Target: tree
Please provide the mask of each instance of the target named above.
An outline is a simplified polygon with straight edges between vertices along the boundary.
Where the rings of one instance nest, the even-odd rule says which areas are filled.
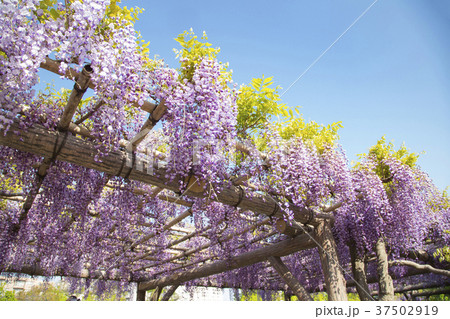
[[[26,291],[22,291],[18,292],[16,298],[20,301],[66,301],[68,297],[68,293],[65,289],[60,286],[56,286],[52,284],[48,283],[44,283],[37,285],[33,286],[30,290]]]

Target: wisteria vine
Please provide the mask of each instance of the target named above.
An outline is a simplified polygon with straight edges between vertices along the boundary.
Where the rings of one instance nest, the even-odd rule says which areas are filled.
[[[193,268],[207,261],[221,260],[288,238],[283,234],[271,233],[277,220],[262,223],[263,217],[216,201],[216,195],[236,177],[249,176],[240,186],[252,191],[266,194],[277,200],[287,222],[294,220],[291,206],[321,210],[339,203],[333,211],[335,219],[334,231],[342,264],[348,279],[351,272],[349,246],[354,245],[361,256],[371,256],[380,236],[386,241],[391,256],[398,257],[410,250],[427,249],[430,242],[443,246],[449,244],[450,215],[448,201],[418,167],[410,167],[391,155],[381,160],[390,172],[389,180],[384,180],[376,173],[377,159],[368,155],[356,166],[350,169],[344,152],[338,145],[324,144],[320,150],[309,139],[297,136],[286,140],[269,124],[262,134],[266,140],[263,162],[256,146],[250,142],[250,154],[237,151],[237,91],[229,80],[222,77],[221,64],[213,57],[205,56],[196,65],[191,79],[182,78],[183,70],[172,69],[161,60],[150,60],[142,53],[133,24],[119,16],[104,14],[111,5],[108,0],[71,1],[68,8],[56,1],[50,8],[37,0],[11,0],[0,4],[0,130],[2,135],[18,120],[24,128],[38,124],[55,131],[68,98],[68,93],[36,93],[34,89],[39,80],[39,67],[48,58],[59,64],[59,72],[70,79],[70,72],[79,72],[88,63],[92,69],[93,94],[79,107],[74,120],[90,115],[82,124],[91,134],[85,138],[98,144],[97,162],[110,151],[119,149],[121,141],[130,139],[138,133],[148,116],[138,108],[146,102],[165,103],[167,110],[161,121],[161,130],[151,131],[137,151],[162,154],[168,180],[179,180],[179,193],[164,191],[155,193],[149,185],[102,173],[72,164],[56,161],[51,164],[32,206],[20,228],[15,228],[23,211],[24,201],[33,190],[34,180],[43,158],[0,145],[0,270],[19,271],[23,265],[39,265],[45,275],[83,277],[86,270],[93,274],[100,271],[96,283],[99,294],[109,287],[104,280],[113,279],[121,290],[129,283]],[[213,285],[251,289],[276,290],[285,289],[281,282],[265,279],[274,274],[265,262],[193,281],[187,285]],[[324,284],[316,249],[289,255],[283,259],[301,283],[311,292],[323,290]],[[193,175],[204,190],[205,199],[194,199],[183,195]],[[173,219],[187,210],[191,215],[177,224],[178,230],[164,227]],[[90,287],[93,280],[72,280],[75,288]],[[171,196],[190,204],[186,208],[168,200]],[[405,267],[395,266],[394,271],[399,274],[407,273]],[[181,265],[172,261],[183,254]],[[368,277],[375,272],[369,267]]]

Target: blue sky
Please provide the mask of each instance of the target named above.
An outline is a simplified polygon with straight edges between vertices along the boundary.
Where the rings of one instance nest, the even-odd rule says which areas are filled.
[[[398,147],[403,143],[414,152],[427,152],[419,158],[419,164],[441,190],[450,184],[450,55],[450,0],[379,0],[321,59],[313,68],[283,96],[283,102],[293,106],[299,105],[305,119],[324,124],[341,121],[344,127],[340,132],[340,141],[350,160],[355,160],[357,154],[366,152],[383,134]],[[121,4],[145,8],[136,27],[150,43],[151,55],[159,55],[172,67],[178,67],[172,49],[178,45],[173,39],[179,34],[192,27],[197,34],[207,31],[210,43],[222,49],[218,59],[230,63],[234,81],[240,84],[249,82],[254,77],[273,76],[276,84],[286,88],[375,0],[348,0],[246,1],[242,0],[214,1],[145,1],[123,0]]]
[[[450,184],[450,0],[379,0],[318,62],[282,98],[290,106],[300,105],[304,118],[325,124],[342,120],[344,127],[340,132],[340,141],[350,160],[356,160],[356,154],[363,153],[383,135],[398,147],[404,142],[412,152],[427,152],[419,158],[419,164],[430,176],[439,188],[443,189]],[[237,1],[127,1],[124,5],[141,7],[145,9],[136,27],[150,43],[151,54],[157,54],[173,67],[177,66],[172,49],[178,44],[172,39],[191,26],[198,35],[206,30],[210,42],[221,49],[219,60],[230,63],[235,83],[248,83],[252,77],[273,76],[277,85],[287,88],[374,0],[357,0]]]

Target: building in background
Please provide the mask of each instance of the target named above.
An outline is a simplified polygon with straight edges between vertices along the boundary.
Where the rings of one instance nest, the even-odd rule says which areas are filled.
[[[211,287],[195,287],[187,290],[185,286],[180,286],[175,293],[178,297],[177,301],[225,301],[230,300],[229,294],[224,289]]]
[[[0,285],[4,285],[4,289],[7,291],[14,291],[14,293],[18,293],[24,291],[28,291],[34,286],[39,285],[43,282],[41,278],[37,277],[35,278],[27,276],[23,276],[19,277],[15,276],[10,276],[0,275]]]

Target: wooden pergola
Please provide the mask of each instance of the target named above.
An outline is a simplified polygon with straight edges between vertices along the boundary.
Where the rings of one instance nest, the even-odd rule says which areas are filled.
[[[173,180],[165,178],[166,172],[163,156],[155,155],[153,161],[137,161],[136,150],[137,146],[163,116],[166,110],[164,101],[157,105],[147,102],[140,106],[142,112],[148,112],[148,119],[142,127],[140,133],[128,141],[121,141],[122,149],[118,151],[111,151],[99,162],[95,160],[96,147],[101,141],[95,140],[87,129],[79,121],[74,122],[73,117],[85,91],[89,88],[94,88],[90,80],[92,70],[87,66],[79,73],[69,68],[64,75],[59,72],[59,63],[48,58],[40,65],[44,69],[75,80],[75,85],[56,130],[50,130],[37,123],[24,131],[17,120],[13,123],[7,132],[0,132],[0,144],[18,150],[35,154],[44,158],[37,171],[35,180],[38,186],[36,190],[26,195],[0,195],[1,198],[23,202],[23,210],[19,220],[24,219],[32,206],[49,167],[56,160],[74,164],[113,176],[117,176],[154,186],[150,195],[186,207],[185,212],[164,224],[163,231],[179,234],[177,239],[171,242],[165,249],[172,250],[173,257],[162,260],[154,260],[150,267],[161,267],[169,263],[178,265],[168,276],[162,271],[138,282],[138,300],[145,300],[145,291],[154,290],[151,300],[159,300],[159,294],[164,287],[172,286],[162,300],[167,300],[176,288],[186,282],[263,262],[272,267],[276,276],[269,280],[283,279],[279,285],[281,290],[289,289],[301,300],[312,300],[310,295],[290,271],[280,258],[307,249],[318,249],[329,300],[347,300],[347,292],[346,283],[339,262],[336,246],[331,230],[333,219],[332,211],[340,206],[340,203],[321,211],[310,209],[302,209],[291,205],[295,221],[288,225],[282,218],[283,214],[278,202],[268,195],[263,195],[242,183],[247,177],[238,178],[232,181],[231,186],[227,184],[212,200],[241,209],[242,212],[252,212],[258,215],[250,226],[237,233],[220,237],[220,241],[224,242],[245,232],[250,232],[262,226],[266,226],[260,235],[254,238],[253,242],[257,243],[280,233],[287,235],[286,239],[243,253],[235,255],[223,260],[209,260],[210,258],[190,263],[184,261],[185,257],[210,249],[212,244],[208,243],[186,250],[180,245],[203,231],[184,229],[176,226],[191,215],[190,203],[173,194],[160,195],[163,190],[178,192],[181,178]],[[53,275],[75,276],[83,278],[133,281],[133,278],[121,278],[118,273],[85,269],[79,273],[68,274],[66,269],[52,271]],[[135,248],[141,253],[136,255],[136,260],[145,258],[152,261],[152,247],[147,246],[148,241],[159,233],[147,231],[145,236],[131,244],[123,244],[122,251],[127,252]],[[209,190],[208,186],[202,185],[193,176],[184,181],[188,183],[186,191],[183,195],[202,199]],[[47,275],[46,270],[37,265],[22,265],[22,267],[9,267],[6,271],[34,275]],[[280,218],[275,228],[269,225],[270,218]],[[148,194],[148,190],[136,189],[132,192],[143,195]],[[109,188],[117,187],[109,181],[104,187]],[[243,145],[237,145],[238,150],[247,151]],[[150,225],[137,225],[144,228]]]

